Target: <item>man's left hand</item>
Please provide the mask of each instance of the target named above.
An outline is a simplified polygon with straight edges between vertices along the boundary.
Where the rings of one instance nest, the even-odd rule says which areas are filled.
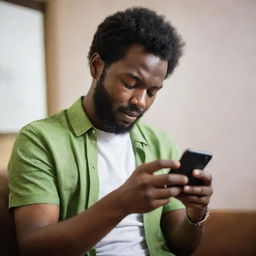
[[[177,198],[181,201],[182,201],[186,208],[187,214],[190,219],[195,222],[201,221],[206,212],[207,207],[210,201],[210,199],[213,193],[212,182],[212,176],[207,171],[197,170],[193,170],[193,171],[192,175],[196,178],[202,180],[204,183],[204,185],[196,186],[185,185],[183,188],[183,193],[182,193],[175,197]]]

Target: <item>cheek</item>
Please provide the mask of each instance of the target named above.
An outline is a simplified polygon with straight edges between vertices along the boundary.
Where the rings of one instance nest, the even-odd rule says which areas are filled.
[[[131,90],[128,90],[124,88],[125,89],[118,88],[120,89],[116,88],[117,89],[111,92],[112,96],[113,104],[115,106],[127,106],[129,103],[131,96],[132,98],[132,94]]]
[[[147,105],[146,109],[150,108],[153,103],[154,103],[155,99],[155,97],[151,97],[153,98],[149,98],[147,101]]]
[[[113,79],[108,79],[106,80],[104,85],[107,92],[111,98],[114,106],[119,105],[127,104],[127,101],[129,101],[129,97],[131,96],[131,92],[127,91],[127,89],[117,81]]]

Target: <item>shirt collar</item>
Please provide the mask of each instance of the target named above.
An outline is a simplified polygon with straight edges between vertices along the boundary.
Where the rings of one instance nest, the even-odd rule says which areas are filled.
[[[145,137],[140,128],[140,126],[139,121],[138,121],[131,130],[130,134],[133,141],[141,143],[147,145],[148,143]]]
[[[80,136],[89,131],[93,126],[91,122],[85,112],[83,106],[83,97],[81,97],[67,110],[70,123],[76,135],[76,136]],[[131,130],[130,134],[133,141],[138,142],[144,144],[148,144],[146,139],[141,131],[139,122],[137,122]]]
[[[85,112],[83,108],[83,103],[82,105],[83,97],[81,97],[67,110],[70,123],[77,137],[82,135],[91,129],[93,126],[91,122]]]

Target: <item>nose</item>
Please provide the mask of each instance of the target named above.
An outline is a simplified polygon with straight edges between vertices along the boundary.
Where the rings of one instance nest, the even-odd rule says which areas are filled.
[[[130,104],[136,106],[140,109],[145,109],[147,105],[147,90],[143,89],[137,89],[133,94],[130,100]]]

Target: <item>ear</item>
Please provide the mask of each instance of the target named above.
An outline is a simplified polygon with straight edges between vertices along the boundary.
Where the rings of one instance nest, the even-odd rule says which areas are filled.
[[[98,80],[100,77],[104,68],[105,64],[102,60],[100,56],[96,51],[91,57],[90,60],[89,65],[90,63],[90,71],[92,78]]]

